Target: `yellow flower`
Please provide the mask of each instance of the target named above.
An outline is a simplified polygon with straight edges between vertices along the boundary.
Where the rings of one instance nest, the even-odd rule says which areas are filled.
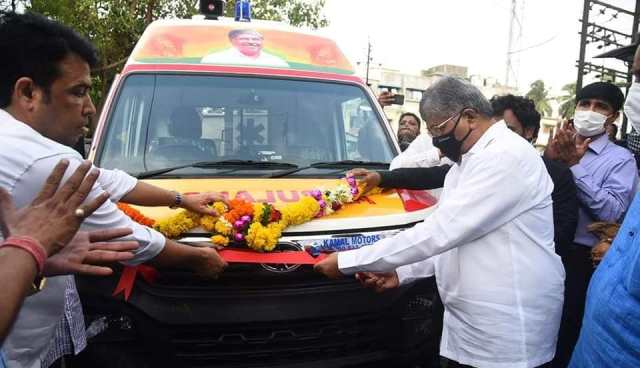
[[[246,238],[247,245],[251,248],[258,251],[270,251],[274,249],[278,242],[282,234],[283,226],[279,223],[272,223],[267,226],[263,226],[260,222],[253,222],[249,228]]]
[[[228,211],[228,209],[226,205],[222,202],[214,202],[213,205],[214,210],[216,211],[219,216],[220,216]]]
[[[222,235],[227,236],[231,235],[233,228],[231,224],[225,219],[221,216],[218,221],[216,223],[214,227],[215,232],[216,232]]]
[[[185,211],[180,211],[179,213],[171,217],[156,222],[154,226],[155,229],[164,235],[169,238],[174,238],[194,228],[199,225],[200,216],[196,214]]]
[[[254,203],[253,208],[254,208],[253,217],[253,222],[260,222],[263,215],[264,208],[264,204],[262,203]]]
[[[205,215],[201,217],[200,222],[200,226],[204,228],[206,230],[212,233],[215,229],[215,225],[218,220],[218,217],[216,217],[208,215]]]
[[[229,244],[229,240],[227,237],[220,235],[215,235],[211,237],[211,242],[216,245],[225,246],[226,246]]]
[[[317,201],[313,197],[305,196],[300,201],[286,205],[282,209],[282,222],[286,225],[284,226],[299,225],[310,221],[320,212],[320,207]]]

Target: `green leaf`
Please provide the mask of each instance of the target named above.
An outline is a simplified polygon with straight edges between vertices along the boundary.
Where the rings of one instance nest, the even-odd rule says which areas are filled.
[[[545,86],[543,80],[536,80],[530,85],[531,89],[526,95],[526,97],[531,99],[534,103],[538,112],[544,116],[550,116],[552,112],[552,108],[549,104],[548,91]]]

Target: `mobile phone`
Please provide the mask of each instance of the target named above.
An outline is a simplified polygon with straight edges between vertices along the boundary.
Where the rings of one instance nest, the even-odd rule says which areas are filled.
[[[404,100],[405,96],[400,94],[396,94],[392,97],[394,98],[393,104],[398,105],[402,105],[404,104]]]

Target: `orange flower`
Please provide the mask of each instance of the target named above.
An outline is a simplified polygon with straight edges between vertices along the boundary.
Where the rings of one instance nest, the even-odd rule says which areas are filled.
[[[226,213],[222,216],[231,224],[233,224],[243,216],[247,215],[252,216],[254,211],[252,203],[239,199],[234,199],[230,201],[230,211]]]
[[[155,224],[155,220],[145,216],[138,210],[125,203],[120,203],[116,204],[118,208],[122,211],[134,221],[145,226],[151,227]]]

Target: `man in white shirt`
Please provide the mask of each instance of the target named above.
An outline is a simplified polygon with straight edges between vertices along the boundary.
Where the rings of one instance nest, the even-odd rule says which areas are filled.
[[[448,159],[442,157],[440,151],[433,146],[432,139],[429,133],[423,132],[416,137],[407,148],[391,161],[389,169],[394,170],[400,168],[432,167],[447,163]]]
[[[421,122],[420,118],[416,115],[410,112],[405,112],[401,114],[398,120],[398,128],[397,135],[398,143],[400,147],[401,151],[405,151],[409,146],[417,137],[420,133],[420,128]]]
[[[259,32],[249,29],[239,29],[230,31],[228,35],[230,41],[233,47],[219,52],[215,52],[205,56],[201,61],[203,63],[235,65],[268,66],[266,67],[281,67],[288,68],[289,64],[283,59],[277,56],[271,54],[263,50],[264,37]]]
[[[464,365],[493,368],[529,368],[548,364],[554,356],[563,300],[564,272],[560,259],[555,253],[553,239],[552,193],[553,185],[542,160],[534,148],[519,136],[509,130],[503,122],[493,123],[491,106],[478,89],[467,82],[453,78],[443,78],[424,92],[420,107],[422,117],[434,139],[434,145],[455,164],[447,174],[438,208],[423,222],[393,237],[354,251],[336,253],[316,265],[316,269],[330,277],[356,274],[366,284],[383,289],[408,283],[420,278],[436,275],[439,293],[445,306],[444,327],[440,353],[452,363],[448,366]]]
[[[69,28],[34,14],[5,13],[0,15],[0,54],[5,55],[0,62],[0,185],[11,194],[17,207],[25,206],[33,200],[53,167],[63,158],[69,161],[68,177],[83,161],[82,157],[68,146],[76,142],[83,133],[83,128],[95,111],[89,92],[91,86],[90,69],[96,62],[95,51],[89,43]],[[148,262],[158,267],[171,266],[184,267],[206,276],[216,276],[226,265],[214,249],[192,247],[171,241],[152,229],[139,225],[118,210],[114,202],[121,200],[138,205],[175,205],[205,213],[206,202],[216,199],[209,194],[189,196],[171,192],[143,183],[121,172],[101,170],[100,177],[86,198],[93,199],[108,191],[110,199],[83,221],[82,230],[118,228],[130,228],[133,234],[126,239],[136,241],[140,244],[130,265]],[[40,367],[40,361],[45,355],[56,326],[65,313],[65,289],[71,276],[51,277],[44,290],[26,300],[10,333],[1,347],[9,367]]]

